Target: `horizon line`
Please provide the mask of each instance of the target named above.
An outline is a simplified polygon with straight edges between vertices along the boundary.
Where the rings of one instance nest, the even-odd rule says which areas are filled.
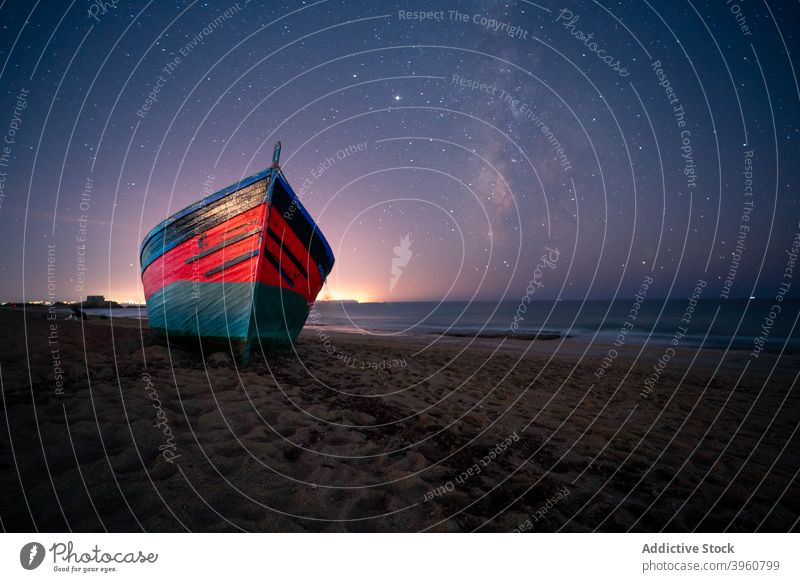
[[[314,303],[335,303],[340,302],[364,304],[395,303],[454,303],[519,302],[515,299],[432,299],[386,300],[360,301],[356,299],[345,298],[339,299],[318,300]],[[85,300],[57,300],[53,301],[41,299],[17,300],[0,299],[0,306],[5,306],[10,304],[31,305],[51,305],[55,304],[78,305],[87,301]],[[531,299],[531,302],[541,302],[566,301],[573,302],[634,300],[636,295],[611,297],[574,299],[566,298]],[[733,296],[726,298],[716,296],[712,298],[699,298],[698,301],[705,301],[718,300],[722,301],[735,300],[772,300],[772,297],[738,296]],[[133,306],[146,306],[146,302],[140,303],[134,301],[106,298],[104,301]],[[662,297],[650,297],[648,299],[660,301],[686,299],[682,296]],[[785,300],[800,300],[800,297],[786,297]]]

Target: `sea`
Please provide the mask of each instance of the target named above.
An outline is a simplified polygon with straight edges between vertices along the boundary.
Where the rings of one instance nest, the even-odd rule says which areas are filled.
[[[782,302],[760,299],[701,299],[693,303],[685,299],[648,299],[638,302],[632,299],[579,301],[535,301],[525,304],[507,301],[391,302],[365,303],[330,301],[317,302],[307,323],[310,327],[323,326],[332,330],[384,335],[439,334],[462,336],[505,337],[522,339],[572,337],[610,343],[622,338],[625,344],[667,344],[677,341],[678,345],[752,350],[756,345],[769,352],[800,350],[800,331],[796,326],[800,309],[800,300],[786,299]],[[85,309],[88,315],[146,318],[146,308],[129,307],[109,309]]]

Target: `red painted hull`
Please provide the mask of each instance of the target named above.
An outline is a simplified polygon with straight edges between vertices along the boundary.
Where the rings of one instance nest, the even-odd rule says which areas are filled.
[[[176,281],[229,282],[258,282],[283,288],[301,294],[312,305],[324,284],[321,273],[298,237],[288,226],[284,218],[276,208],[270,208],[269,220],[265,220],[267,203],[257,207],[232,217],[226,221],[183,242],[158,258],[146,268],[142,275],[142,280],[146,299],[162,288]],[[220,245],[240,235],[251,232],[250,236],[223,247],[218,251],[192,261],[204,249]],[[228,261],[255,251],[260,251],[257,255],[229,267],[212,272]],[[263,249],[279,260],[277,265],[267,259]],[[280,268],[288,274],[293,284],[289,283],[281,273]],[[302,269],[291,259],[291,255],[298,259]],[[277,239],[269,235],[269,230],[277,234]]]

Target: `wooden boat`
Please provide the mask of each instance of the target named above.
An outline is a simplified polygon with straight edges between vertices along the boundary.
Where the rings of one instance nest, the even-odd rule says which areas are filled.
[[[269,344],[293,342],[305,324],[309,311],[333,266],[334,257],[329,244],[290,186],[279,166],[281,144],[277,142],[271,167],[211,195],[169,217],[150,231],[141,243],[140,260],[150,329],[170,344],[200,344],[204,349],[229,351],[246,365],[252,350],[259,342]]]

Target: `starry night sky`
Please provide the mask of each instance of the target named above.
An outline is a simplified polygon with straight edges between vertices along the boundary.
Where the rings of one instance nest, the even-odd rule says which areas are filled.
[[[558,251],[558,264],[544,275],[540,298],[591,299],[633,296],[648,273],[655,276],[655,296],[686,296],[699,278],[718,296],[736,263],[730,296],[775,296],[800,219],[798,200],[800,93],[793,65],[800,53],[796,32],[800,14],[796,2],[433,2],[139,2],[120,0],[115,5],[77,0],[71,3],[6,1],[0,5],[0,140],[0,188],[1,300],[45,299],[49,293],[67,301],[98,293],[122,301],[142,301],[137,250],[142,237],[158,222],[205,195],[268,166],[275,140],[283,141],[282,169],[333,246],[338,261],[322,296],[375,300],[520,299],[547,247]],[[388,290],[393,250],[409,234],[413,255],[394,291]],[[437,10],[422,22],[409,13]]]

